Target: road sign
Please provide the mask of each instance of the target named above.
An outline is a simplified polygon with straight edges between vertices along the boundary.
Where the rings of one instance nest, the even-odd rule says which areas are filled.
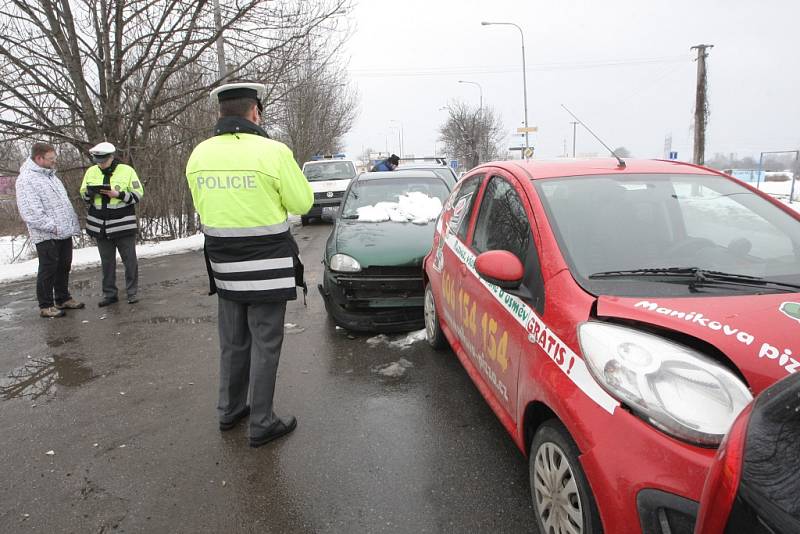
[[[533,133],[538,131],[538,127],[534,126],[532,127],[521,127],[517,128],[517,133]]]
[[[523,154],[525,158],[529,158],[533,157],[534,150],[533,147],[529,147],[525,149]]]
[[[454,171],[457,170],[458,166],[458,160],[456,159],[451,159],[450,162],[450,166]]]
[[[677,160],[678,158],[678,152],[676,151],[671,151],[670,150],[668,159],[671,160]]]

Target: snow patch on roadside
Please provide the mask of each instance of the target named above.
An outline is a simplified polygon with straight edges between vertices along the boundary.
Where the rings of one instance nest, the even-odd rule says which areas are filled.
[[[190,237],[155,243],[147,243],[136,246],[138,258],[149,258],[175,254],[202,249],[204,240],[203,234],[197,234]],[[12,264],[0,265],[0,282],[6,282],[36,276],[38,268],[38,258],[28,261]],[[92,245],[85,248],[77,249],[73,251],[72,271],[101,264],[97,247]]]
[[[413,363],[401,357],[397,362],[393,362],[389,364],[376,368],[376,372],[381,375],[392,378],[398,378],[404,375],[407,369],[413,367]]]
[[[376,346],[380,344],[386,344],[394,348],[405,349],[409,348],[412,344],[426,339],[426,332],[424,328],[420,330],[411,332],[404,336],[398,336],[393,339],[386,335],[382,334],[367,339],[366,341],[369,346]]]
[[[358,221],[371,222],[383,222],[387,221],[400,222],[411,222],[415,224],[426,224],[430,221],[436,219],[442,210],[441,200],[437,197],[431,197],[424,193],[412,191],[398,197],[398,202],[380,202],[371,206],[364,206],[357,209]]]

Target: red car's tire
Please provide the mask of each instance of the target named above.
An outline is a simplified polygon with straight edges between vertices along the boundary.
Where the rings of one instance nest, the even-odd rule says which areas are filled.
[[[564,425],[554,419],[541,424],[532,440],[529,459],[529,476],[534,509],[540,534],[556,534],[560,532],[578,532],[582,534],[602,534],[602,526],[595,501],[579,460],[579,450]]]
[[[435,299],[430,284],[427,284],[425,289],[424,306],[424,310],[426,334],[426,339],[430,346],[437,350],[443,350],[448,344],[439,322],[435,303]]]

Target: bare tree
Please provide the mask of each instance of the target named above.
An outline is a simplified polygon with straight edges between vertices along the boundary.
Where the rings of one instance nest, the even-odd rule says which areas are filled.
[[[332,0],[313,2],[242,0],[226,3],[222,13],[222,29],[216,30],[211,5],[206,0],[6,0],[0,10],[0,59],[0,92],[0,132],[11,138],[27,138],[45,135],[69,143],[83,151],[99,140],[109,140],[132,155],[146,146],[153,131],[170,125],[174,119],[206,98],[208,87],[219,82],[214,47],[219,31],[223,31],[234,61],[233,78],[263,69],[276,70],[298,58],[298,43],[348,7],[348,0]],[[180,93],[173,92],[177,75],[193,67],[193,77],[182,80]]]
[[[286,79],[284,83],[286,87],[285,96],[280,103],[282,112],[276,119],[276,124],[281,131],[282,137],[292,149],[299,165],[309,160],[312,155],[339,152],[343,146],[342,136],[350,130],[357,115],[359,97],[356,91],[347,84],[346,69],[335,63],[320,66],[309,58],[302,68],[292,73]]]
[[[453,102],[447,106],[449,116],[439,130],[439,140],[445,144],[445,152],[463,162],[466,168],[471,168],[483,161],[488,161],[498,158],[500,152],[499,145],[504,137],[504,128],[501,120],[491,107],[472,107],[462,102]]]
[[[351,8],[351,0],[272,0],[233,0],[222,3],[220,27],[215,22],[212,4],[206,0],[3,0],[0,4],[0,140],[7,142],[49,140],[58,146],[61,173],[70,190],[89,161],[85,158],[89,147],[104,139],[115,144],[122,160],[133,164],[147,186],[145,201],[139,209],[144,237],[186,235],[194,230],[194,215],[183,174],[183,164],[194,145],[210,134],[217,112],[208,100],[208,89],[220,83],[215,44],[221,33],[224,37],[229,79],[266,80],[270,85],[266,120],[283,115],[282,104],[292,86],[283,82],[301,72],[304,58],[315,57],[324,66],[348,35],[346,16]],[[68,146],[75,152],[67,170],[62,164]]]

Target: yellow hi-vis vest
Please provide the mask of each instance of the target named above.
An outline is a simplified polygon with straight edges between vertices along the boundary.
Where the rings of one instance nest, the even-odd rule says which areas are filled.
[[[137,230],[137,222],[135,212],[135,205],[144,197],[144,190],[143,185],[133,167],[115,161],[110,168],[112,173],[108,179],[98,165],[94,165],[87,169],[79,190],[82,198],[89,203],[88,213],[86,219],[86,229],[88,234],[93,237],[103,237],[111,239],[135,234]],[[118,197],[109,197],[99,194],[93,194],[89,191],[88,186],[99,186],[104,185],[118,192]]]
[[[304,215],[313,205],[313,191],[285,144],[258,135],[246,133],[227,133],[215,136],[199,144],[192,153],[186,167],[187,180],[205,237],[205,249],[208,261],[211,292],[231,300],[250,302],[289,300],[296,298],[295,284],[303,286],[299,250],[289,231],[287,212]]]
[[[253,134],[238,133],[218,135],[203,142],[194,149],[187,164],[186,172],[189,188],[206,235],[220,237],[239,237],[276,234],[288,230],[287,213],[306,214],[313,204],[313,192],[305,177],[295,161],[291,152],[284,144]]]

